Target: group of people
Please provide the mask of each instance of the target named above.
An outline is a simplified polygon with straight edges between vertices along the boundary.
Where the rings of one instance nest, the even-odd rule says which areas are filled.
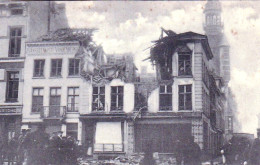
[[[32,132],[30,129],[22,130],[21,134],[12,139],[8,141],[8,147],[0,147],[0,151],[2,156],[0,158],[0,164],[3,164],[4,161],[11,162],[16,162],[17,165],[33,165],[60,164],[76,164],[78,155],[78,145],[77,140],[70,136],[66,137],[62,136],[62,132],[60,131],[53,133],[50,137],[45,131],[45,127],[39,126],[37,130]]]
[[[242,164],[247,165],[260,165],[260,136],[258,136],[253,142],[248,139],[249,138],[243,137],[232,137],[223,147],[221,151],[222,156],[222,160],[223,164],[228,165],[238,165]]]

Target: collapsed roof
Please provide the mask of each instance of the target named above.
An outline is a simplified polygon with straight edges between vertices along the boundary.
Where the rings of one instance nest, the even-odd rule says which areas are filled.
[[[172,56],[176,50],[180,48],[181,45],[182,47],[183,45],[184,49],[187,43],[196,41],[200,41],[208,59],[212,59],[213,55],[208,42],[207,36],[205,35],[200,34],[192,32],[188,32],[177,34],[174,32],[170,30],[166,30],[162,28],[162,33],[160,39],[152,42],[155,44],[151,47],[150,52],[150,57],[147,59],[151,61],[153,65],[157,65],[161,70],[163,73],[168,72],[168,75],[170,75],[172,68]],[[164,38],[163,35],[165,32],[166,36]]]

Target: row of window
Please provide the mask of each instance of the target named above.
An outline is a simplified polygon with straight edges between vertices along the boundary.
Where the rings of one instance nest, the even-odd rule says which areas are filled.
[[[192,85],[179,85],[178,88],[179,88],[178,92],[179,100],[179,110],[192,110]],[[170,85],[163,85],[159,87],[161,88],[160,89],[159,102],[160,111],[168,111],[172,110],[172,86]]]
[[[208,15],[206,18],[206,24],[209,25],[221,25],[221,19],[220,15]]]
[[[53,77],[61,77],[62,75],[62,59],[52,59],[51,62],[51,69],[50,76]],[[80,73],[80,59],[69,59],[68,74],[70,76],[78,76]],[[34,70],[33,77],[44,77],[45,60],[44,59],[40,59],[38,60],[34,60]]]
[[[78,112],[79,108],[79,87],[70,87],[68,88],[67,103],[67,111],[70,112]],[[32,97],[32,112],[40,112],[43,108],[43,99],[44,95],[43,88],[33,88]],[[50,108],[49,110],[51,114],[52,112],[50,111],[57,111],[57,109],[59,109],[61,105],[60,106],[61,98],[61,88],[59,87],[52,87],[54,88],[50,88],[50,97],[49,102]]]
[[[18,15],[22,16],[24,12],[24,9],[22,5],[20,4],[9,4],[8,7],[10,8],[1,7],[0,10],[0,16],[10,16],[8,15],[14,16],[18,16]]]
[[[123,110],[123,86],[114,86],[116,87],[111,87],[111,111],[119,111]],[[68,88],[67,101],[67,111],[70,112],[78,112],[79,110],[79,87],[70,87]],[[93,111],[104,111],[105,99],[105,87],[93,87],[93,100],[92,107]],[[59,87],[52,87],[54,88],[50,88],[49,109],[50,113],[55,112],[60,108],[61,96],[61,88]],[[33,88],[32,97],[32,112],[39,112],[44,108],[43,103],[44,91],[43,93],[44,88]]]
[[[192,85],[179,85],[179,110],[192,110]],[[172,87],[169,85],[160,86],[160,90],[159,101],[160,111],[167,111],[172,110]],[[92,101],[92,111],[105,111],[105,87],[103,86],[101,87],[93,87]],[[123,104],[124,90],[123,86],[115,86],[111,88],[111,111],[123,111]],[[67,97],[67,112],[78,112],[79,108],[79,87],[69,87]],[[33,88],[32,99],[32,112],[40,112],[43,108],[43,98],[44,94],[43,92],[43,88]],[[50,111],[54,111],[60,107],[61,95],[61,87],[56,87],[54,88],[50,88],[50,98],[49,103],[50,107]]]

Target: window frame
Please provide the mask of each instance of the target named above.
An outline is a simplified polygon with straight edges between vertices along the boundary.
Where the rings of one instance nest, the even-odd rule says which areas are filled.
[[[123,111],[124,107],[124,86],[111,86],[111,100],[110,100],[111,102],[110,111]],[[115,98],[116,102],[115,101],[116,105],[117,106],[112,106],[112,101],[113,97],[117,97]],[[118,105],[120,104],[119,99],[120,95],[122,98],[122,102],[121,104],[123,105]],[[116,88],[116,93],[112,93],[112,88]],[[119,93],[119,88],[122,88],[122,93]]]
[[[71,58],[69,59],[68,68],[68,75],[69,77],[78,76],[80,75],[80,59],[76,58]],[[79,73],[75,74],[76,72],[77,67],[76,67],[75,63],[76,65],[76,61],[78,61],[78,72]],[[73,74],[71,74],[70,69],[72,68],[73,70]],[[73,60],[73,67],[69,67],[71,66],[70,65]]]
[[[45,59],[35,59],[34,62],[34,66],[33,77],[44,77],[45,62]],[[42,62],[39,64],[41,64],[38,70],[40,72],[42,72],[42,75],[38,74],[37,76],[36,74],[36,62]]]
[[[24,9],[21,7],[13,7],[15,8],[10,8],[10,16],[23,16],[24,14]],[[22,10],[22,11],[21,15],[19,12],[19,14],[15,14],[11,12],[15,10],[18,11],[18,10]]]
[[[66,135],[68,138],[68,134],[72,133],[73,134],[77,133],[76,134],[76,139],[75,140],[79,139],[78,138],[78,126],[79,128],[78,123],[66,123]],[[74,125],[75,126],[76,124],[77,129],[68,129],[69,127],[68,126],[70,125]],[[70,136],[73,137],[73,136],[74,135]]]
[[[92,111],[95,112],[101,112],[105,111],[105,90],[105,86],[93,86],[92,89]],[[97,88],[98,89],[98,93],[94,93],[94,88]],[[94,100],[94,96],[97,96],[97,101],[99,102],[95,103],[96,100]],[[94,104],[97,104],[97,109],[94,109]],[[101,95],[102,96],[104,97],[104,101],[102,104],[102,99]],[[101,93],[102,90],[100,89],[103,88],[104,93]]]
[[[192,76],[192,53],[190,52],[178,52],[178,76]],[[185,73],[181,73],[180,66],[180,64],[181,60],[183,60],[183,66],[184,70],[183,72]],[[189,60],[186,59],[180,59],[182,58],[180,57],[185,57],[183,56],[189,56]],[[190,65],[188,68],[186,65],[186,64],[188,60]],[[191,70],[188,70],[189,69]]]
[[[192,111],[192,90],[193,92],[192,88],[192,84],[187,84],[185,85],[179,85],[178,88],[178,99],[179,97],[178,102],[178,110],[181,111]],[[181,107],[181,103],[180,98],[182,94],[183,96],[183,108]],[[188,104],[187,97],[189,94],[191,99],[190,101],[190,105],[186,105]],[[189,92],[187,92],[187,87],[190,86],[191,91]],[[180,91],[180,87],[184,87],[184,91],[182,92]],[[191,107],[186,107],[189,106]]]
[[[43,110],[44,105],[43,107],[44,99],[44,88],[42,87],[33,87],[32,90],[32,105],[31,112],[34,113],[40,113],[41,111],[42,110],[39,108],[36,109],[40,109],[39,111],[35,111],[33,110],[35,106],[43,108],[42,109]],[[33,98],[35,97],[41,97],[42,99],[42,104],[34,104]],[[34,94],[34,90],[38,90],[37,93],[39,94],[35,95]],[[40,93],[41,93],[40,90],[42,90],[43,94],[41,96]],[[38,106],[39,105],[41,106]]]
[[[5,98],[6,102],[18,102],[19,94],[19,86],[20,76],[20,72],[18,71],[7,71],[7,76],[6,91],[6,96]],[[12,89],[11,94],[11,96],[9,96],[10,90],[9,92],[11,84],[9,83],[17,83],[17,89],[18,90]],[[16,80],[11,80],[10,78],[11,74],[15,74],[14,79]],[[17,97],[13,97],[14,94],[15,96],[14,92],[17,92]],[[13,88],[14,85],[12,85],[12,88]]]
[[[22,40],[23,28],[21,27],[9,27],[9,44],[8,57],[20,57],[21,53],[22,44]],[[13,48],[11,43],[13,42],[14,39],[14,48]],[[13,37],[12,32],[15,31],[15,35]],[[17,35],[19,34],[18,30],[20,30],[21,35]],[[14,53],[12,53],[12,49],[14,49]]]
[[[50,77],[54,78],[55,77],[62,77],[62,69],[63,59],[62,58],[59,58],[55,59],[51,59],[50,65],[51,65],[50,73]],[[55,68],[53,68],[53,62],[56,62]],[[53,69],[55,69],[55,71],[53,74]],[[59,67],[59,63],[60,61],[60,65]]]
[[[172,89],[172,85],[160,85],[159,92],[159,111],[172,111]],[[163,96],[167,97],[165,98],[170,97],[170,103],[171,105],[162,105],[161,98]],[[162,93],[161,88],[164,88],[164,90]],[[170,91],[169,93],[169,89],[170,87]]]
[[[77,88],[79,93],[80,89],[79,87],[68,87],[67,90],[68,90],[67,93],[67,112],[79,112],[79,99],[80,93],[76,94],[76,90]],[[69,103],[69,98],[72,97],[74,98],[74,103],[70,102],[72,103]],[[73,93],[72,96],[69,92],[70,89],[73,89]],[[76,104],[75,98],[78,97],[78,101]],[[71,109],[68,108],[71,107]],[[72,107],[73,104],[73,109]],[[72,106],[69,106],[70,105]]]

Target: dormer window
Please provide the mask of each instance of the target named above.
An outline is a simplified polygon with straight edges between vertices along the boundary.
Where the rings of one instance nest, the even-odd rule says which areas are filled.
[[[179,74],[177,75],[182,76],[190,76],[192,75],[191,54],[190,52],[178,52],[179,56],[178,57],[178,68]]]

